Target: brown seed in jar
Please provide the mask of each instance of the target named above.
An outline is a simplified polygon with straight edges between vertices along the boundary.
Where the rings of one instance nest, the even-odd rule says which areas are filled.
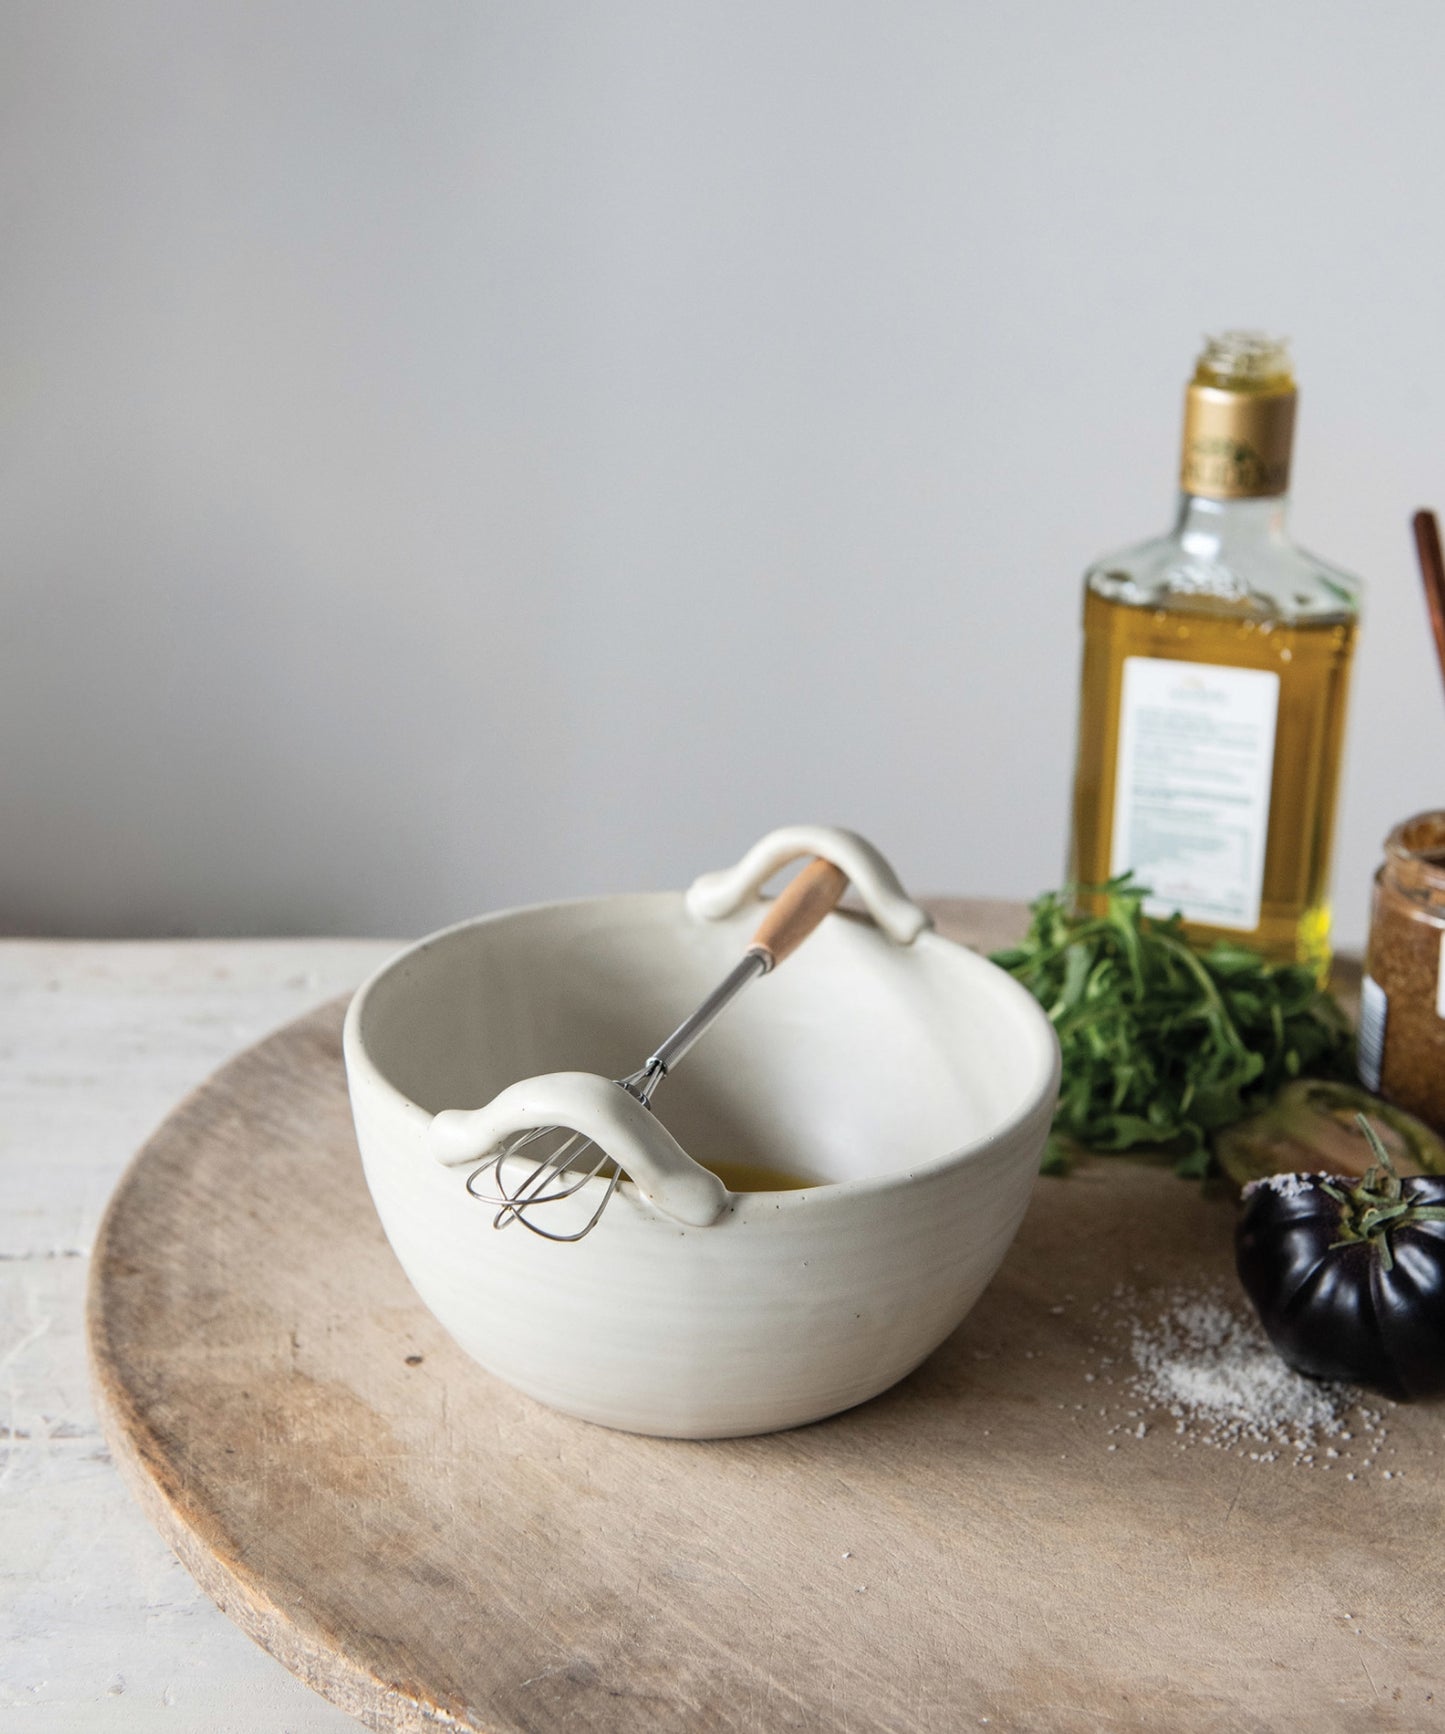
[[[1384,993],[1387,1004],[1379,1090],[1386,1099],[1414,1113],[1439,1130],[1445,1129],[1445,1016],[1441,1016],[1442,944],[1445,940],[1445,811],[1420,814],[1398,825],[1386,840],[1385,861],[1376,877],[1366,971]]]

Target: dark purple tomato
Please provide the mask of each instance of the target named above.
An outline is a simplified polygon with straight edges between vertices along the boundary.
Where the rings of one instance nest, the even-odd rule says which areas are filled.
[[[1247,1187],[1236,1231],[1237,1270],[1272,1344],[1288,1365],[1309,1376],[1353,1382],[1397,1399],[1423,1398],[1445,1393],[1445,1177],[1399,1177],[1379,1166],[1359,1181],[1323,1174],[1276,1175]]]

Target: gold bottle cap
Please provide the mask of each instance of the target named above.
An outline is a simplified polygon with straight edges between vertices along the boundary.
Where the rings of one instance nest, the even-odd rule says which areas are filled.
[[[1207,339],[1187,391],[1180,482],[1185,493],[1217,499],[1275,496],[1287,491],[1297,392],[1286,341],[1250,331],[1231,331]]]

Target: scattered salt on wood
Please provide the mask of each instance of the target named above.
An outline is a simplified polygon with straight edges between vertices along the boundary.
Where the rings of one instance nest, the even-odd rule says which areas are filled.
[[[1144,1440],[1155,1420],[1171,1421],[1178,1446],[1212,1446],[1263,1463],[1291,1458],[1296,1466],[1328,1470],[1349,1453],[1348,1446],[1359,1435],[1362,1469],[1370,1469],[1386,1437],[1383,1408],[1370,1407],[1363,1393],[1350,1386],[1307,1379],[1294,1372],[1276,1354],[1258,1323],[1224,1287],[1201,1291],[1176,1290],[1149,1298],[1119,1287],[1110,1306],[1098,1309],[1117,1331],[1125,1332],[1133,1370],[1102,1382],[1115,1385],[1128,1407],[1110,1433]]]

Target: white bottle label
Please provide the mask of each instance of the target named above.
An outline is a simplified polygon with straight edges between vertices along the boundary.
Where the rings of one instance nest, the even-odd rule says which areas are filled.
[[[1381,1085],[1383,1052],[1388,1015],[1388,998],[1376,981],[1367,974],[1362,979],[1359,1023],[1357,1031],[1357,1070],[1361,1083],[1371,1092],[1378,1092]]]
[[[1163,915],[1180,909],[1188,920],[1249,932],[1259,925],[1280,681],[1275,672],[1155,658],[1129,657],[1124,660],[1110,873],[1132,869],[1137,881],[1153,889],[1146,911]]]

